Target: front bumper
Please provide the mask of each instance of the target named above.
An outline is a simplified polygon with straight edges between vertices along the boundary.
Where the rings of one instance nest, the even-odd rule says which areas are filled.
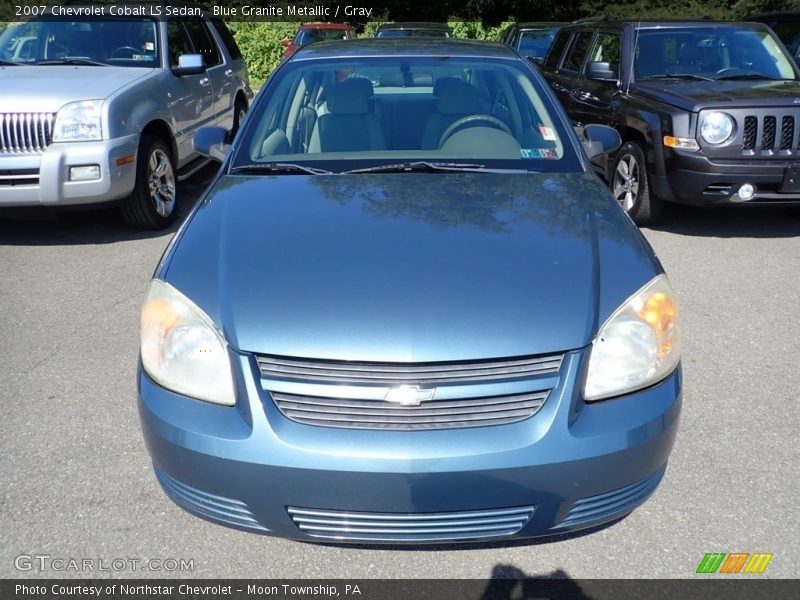
[[[681,367],[658,385],[623,397],[584,405],[575,382],[582,371],[583,353],[567,353],[557,384],[539,412],[525,421],[502,426],[428,431],[347,430],[299,424],[284,417],[261,386],[252,357],[238,356],[241,378],[236,408],[219,406],[176,395],[156,385],[139,369],[139,411],[145,439],[159,480],[166,493],[183,508],[199,516],[235,528],[302,540],[385,543],[457,541],[542,536],[594,526],[627,514],[652,494],[662,477],[676,434],[681,402]]]
[[[136,155],[138,146],[138,134],[115,139],[95,142],[52,143],[42,154],[0,154],[0,207],[51,206],[69,206],[94,204],[114,201],[128,196],[134,188],[136,167],[135,160],[121,166],[116,164],[117,159]],[[69,181],[70,166],[100,165],[100,179],[88,181]]]
[[[653,187],[657,196],[663,199],[698,206],[722,204],[767,204],[800,205],[800,176],[796,185],[787,184],[789,170],[800,166],[800,162],[777,158],[769,160],[765,159],[713,161],[699,153],[665,149],[665,174],[653,176]],[[746,182],[756,187],[756,194],[751,198],[743,199],[738,194],[739,188]]]

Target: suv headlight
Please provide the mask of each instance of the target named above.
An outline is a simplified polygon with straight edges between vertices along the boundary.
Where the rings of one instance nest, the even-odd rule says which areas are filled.
[[[86,100],[67,104],[58,111],[55,121],[52,137],[53,142],[80,141],[98,141],[102,139],[102,128],[101,124],[102,100]]]
[[[701,136],[703,140],[710,144],[719,144],[724,142],[730,138],[733,132],[734,124],[733,118],[727,114],[722,112],[710,112],[704,116],[700,131]]]
[[[161,386],[181,394],[210,402],[232,406],[235,402],[234,388],[230,361],[225,340],[208,316],[190,300],[167,283],[154,278],[150,285],[141,315],[141,342],[140,346],[142,365],[147,374]]]
[[[626,393],[652,385],[663,379],[674,370],[680,359],[680,346],[677,303],[667,277],[662,274],[653,279],[619,307],[603,325],[592,345],[583,397],[588,401],[598,400]]]

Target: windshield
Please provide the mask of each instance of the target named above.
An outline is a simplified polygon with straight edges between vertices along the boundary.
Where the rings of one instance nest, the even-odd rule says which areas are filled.
[[[421,161],[497,168],[552,171],[581,170],[580,163],[565,129],[540,84],[522,61],[437,57],[391,58],[293,61],[275,73],[258,103],[253,107],[254,117],[244,133],[232,166],[278,163],[304,164],[338,172],[364,167]]]
[[[559,28],[551,28],[549,29],[543,29],[522,31],[519,42],[518,47],[519,52],[524,56],[541,58],[545,57]]]
[[[120,20],[106,21],[81,21],[39,20],[12,24],[0,33],[0,61],[30,65],[41,64],[72,64],[83,61],[93,64],[142,67],[156,67],[158,59],[158,43],[156,22],[152,20]]]
[[[347,34],[346,30],[329,28],[306,28],[298,31],[293,43],[299,46],[307,45],[313,42],[338,40],[347,39]]]
[[[692,27],[684,29],[639,30],[634,65],[635,78],[639,80],[643,79],[687,75],[716,79],[739,78],[794,79],[795,75],[790,58],[767,28],[755,25],[751,25]]]

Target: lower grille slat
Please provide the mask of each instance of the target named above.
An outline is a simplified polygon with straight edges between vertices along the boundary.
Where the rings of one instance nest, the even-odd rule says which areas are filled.
[[[367,513],[287,507],[287,511],[297,527],[305,533],[313,537],[345,540],[398,541],[430,541],[454,539],[472,539],[513,535],[522,529],[529,521],[535,510],[534,506],[479,511],[466,511],[443,513]]]

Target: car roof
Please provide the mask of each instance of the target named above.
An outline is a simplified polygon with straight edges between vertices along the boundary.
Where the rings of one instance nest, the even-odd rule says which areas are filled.
[[[340,30],[350,29],[350,25],[343,23],[306,23],[300,25],[299,29],[335,29]]]
[[[658,19],[622,20],[606,18],[593,18],[574,22],[568,26],[574,28],[591,28],[611,26],[616,26],[627,27],[631,26],[641,29],[676,28],[706,28],[710,26],[717,27],[731,27],[740,26],[749,22],[745,21],[721,21],[710,19],[701,18],[697,19]]]
[[[433,29],[438,30],[451,31],[451,28],[446,23],[430,22],[394,22],[392,23],[385,23],[379,26],[378,30],[395,29]]]
[[[430,56],[440,57],[449,56],[508,59],[520,57],[506,45],[495,42],[446,38],[361,38],[353,40],[316,42],[303,47],[288,60],[299,60],[344,57],[417,56],[421,57]]]
[[[563,22],[523,22],[521,23],[516,23],[512,26],[520,29],[543,28],[553,28],[562,27],[567,24]]]

